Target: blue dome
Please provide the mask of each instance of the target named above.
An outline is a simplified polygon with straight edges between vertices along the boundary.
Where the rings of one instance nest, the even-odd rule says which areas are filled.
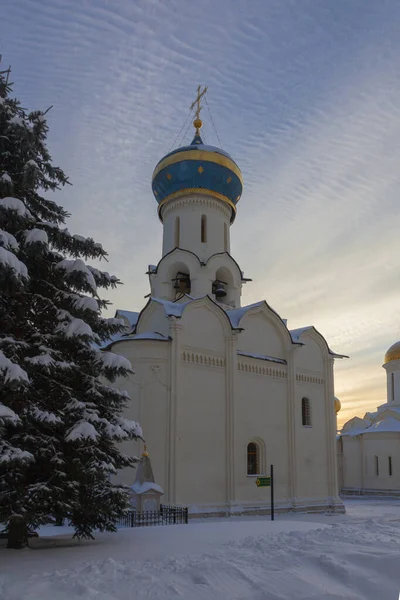
[[[241,196],[243,185],[241,172],[238,166],[227,153],[216,147],[205,145],[197,131],[191,145],[176,149],[161,159],[155,168],[152,179],[152,189],[159,206],[159,215],[162,220],[161,210],[165,203],[181,195],[192,193],[200,193],[212,196],[225,202],[232,208],[232,221],[236,212],[236,205]]]

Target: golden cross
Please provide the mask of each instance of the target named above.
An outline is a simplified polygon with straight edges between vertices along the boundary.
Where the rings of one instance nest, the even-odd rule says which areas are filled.
[[[205,86],[204,85],[204,89],[201,92],[201,85],[199,85],[197,89],[197,97],[191,105],[189,110],[192,110],[195,106],[197,103],[196,114],[195,112],[196,119],[200,119],[200,112],[202,108],[200,104],[200,102],[201,98],[205,95],[209,87]]]

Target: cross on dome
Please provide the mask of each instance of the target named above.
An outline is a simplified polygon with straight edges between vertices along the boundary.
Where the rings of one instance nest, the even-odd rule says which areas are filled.
[[[190,107],[190,111],[192,111],[196,105],[195,118],[193,124],[196,130],[196,135],[199,135],[199,131],[202,126],[202,122],[200,118],[200,111],[203,109],[200,102],[202,98],[206,93],[208,89],[208,86],[204,86],[203,90],[201,92],[201,85],[198,85],[197,92],[197,98],[193,102]]]

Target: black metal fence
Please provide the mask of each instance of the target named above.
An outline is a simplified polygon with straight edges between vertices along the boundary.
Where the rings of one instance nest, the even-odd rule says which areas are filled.
[[[140,527],[164,525],[187,524],[188,522],[188,507],[176,507],[164,505],[161,505],[159,511],[141,511],[131,510],[122,517],[119,522],[119,527]]]

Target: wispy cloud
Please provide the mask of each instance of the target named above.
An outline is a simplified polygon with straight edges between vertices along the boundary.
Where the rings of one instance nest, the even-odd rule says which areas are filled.
[[[55,105],[50,114],[52,154],[69,174],[74,185],[59,196],[72,215],[70,229],[99,238],[110,252],[109,271],[117,271],[126,284],[111,297],[118,306],[140,308],[148,288],[144,270],[160,256],[162,231],[149,185],[154,164],[168,151],[186,118],[196,85],[201,81],[210,85],[209,102],[223,144],[242,168],[246,186],[232,233],[232,251],[246,273],[255,280],[245,288],[245,303],[264,297],[295,327],[312,323],[325,335],[333,348],[352,356],[337,366],[336,391],[344,403],[341,420],[373,408],[385,399],[385,372],[380,368],[385,350],[400,334],[400,282],[398,260],[399,201],[398,141],[400,136],[400,77],[398,68],[400,4],[394,0],[338,0],[333,3],[318,3],[313,0],[224,0],[193,3],[182,0],[40,0],[3,0],[0,39],[3,60],[12,64],[18,94],[29,108]],[[210,143],[219,143],[206,109],[204,135]]]

